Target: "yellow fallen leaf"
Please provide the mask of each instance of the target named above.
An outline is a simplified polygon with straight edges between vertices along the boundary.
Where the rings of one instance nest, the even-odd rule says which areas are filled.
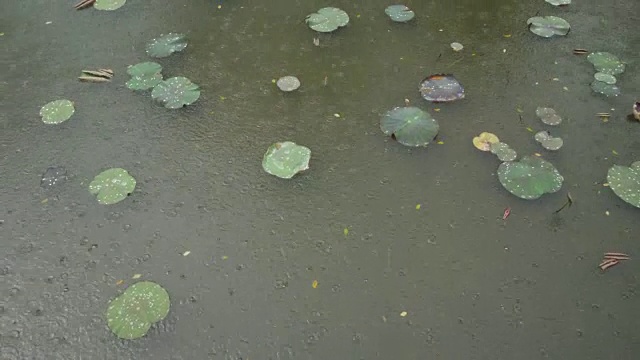
[[[181,255],[186,256],[187,256],[192,252],[188,250],[186,251]]]
[[[407,312],[406,311],[402,311],[400,314],[401,317],[406,317],[407,316]]]
[[[616,150],[612,150],[612,152],[614,155],[618,155],[618,152]]]
[[[342,116],[338,113],[335,113],[333,116],[337,118],[340,118]]]
[[[509,38],[513,35],[509,34],[503,34],[503,37],[505,38]]]
[[[318,282],[317,280],[313,280],[312,284],[312,288],[316,289],[318,286]]]
[[[526,131],[533,132],[533,128],[532,130],[530,127],[525,128],[528,130]]]
[[[415,208],[417,209],[415,210],[420,210],[421,206],[421,204],[417,204]]]
[[[138,279],[143,275],[139,274],[134,274],[132,277],[132,279]]]
[[[438,141],[437,144],[442,145],[445,143],[442,141]]]
[[[347,236],[349,232],[348,228],[344,228],[343,232],[345,236]]]
[[[124,283],[124,280],[121,279],[117,281],[116,284],[116,285],[120,285]]]
[[[603,183],[602,185],[605,187],[609,187],[609,183]]]
[[[534,155],[538,157],[542,157],[543,156],[539,153],[534,153]]]
[[[222,256],[222,260],[227,260],[228,258],[228,256],[224,255],[226,256]]]
[[[220,9],[222,8],[222,5],[218,5],[217,8]]]
[[[275,84],[276,83],[276,79],[272,79],[271,82]]]
[[[41,203],[42,204],[44,204],[48,202],[48,198],[46,198],[42,200]]]
[[[524,111],[519,107],[517,107],[516,110],[518,113],[523,113]]]
[[[218,97],[221,98],[219,99],[223,101],[227,98],[223,96],[222,96]]]
[[[435,108],[433,110],[436,112],[438,112],[442,109],[438,108]]]

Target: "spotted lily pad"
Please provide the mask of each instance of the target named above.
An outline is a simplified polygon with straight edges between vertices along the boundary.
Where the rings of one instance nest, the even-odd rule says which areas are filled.
[[[517,157],[517,152],[511,148],[510,148],[508,144],[501,142],[494,142],[490,144],[490,151],[497,156],[500,161],[514,161]]]
[[[621,92],[618,86],[601,81],[596,80],[591,83],[591,87],[593,91],[597,93],[602,94],[608,97],[614,97],[620,95]]]
[[[538,107],[536,110],[536,114],[541,120],[544,124],[551,125],[558,125],[562,122],[562,118],[558,115],[554,109],[550,108],[542,107]]]
[[[93,6],[95,9],[100,10],[112,11],[117,9],[123,6],[126,2],[126,0],[96,0]]]
[[[503,187],[515,196],[529,200],[536,199],[547,193],[555,193],[561,189],[564,179],[554,166],[549,162],[537,156],[525,156],[519,161],[503,162],[498,169],[498,174],[499,180]]]
[[[191,82],[188,78],[182,77],[174,77],[161,82],[156,86],[153,89],[151,94],[152,98],[163,103],[166,108],[173,109],[181,108],[184,106],[193,104],[200,96],[199,86]]]
[[[336,30],[340,27],[346,26],[349,21],[349,17],[347,13],[339,8],[331,7],[326,7],[319,10],[315,13],[311,14],[306,17],[305,21],[310,28],[318,32],[331,32]]]
[[[164,319],[167,316],[170,309],[170,299],[166,290],[156,283],[148,281],[141,281],[132,285],[121,295],[112,300],[109,304],[106,312],[107,324],[110,330],[117,336],[123,339],[134,339],[139,338],[145,335],[153,324]]]
[[[570,30],[570,24],[565,20],[559,17],[553,16],[547,16],[543,17],[535,16],[537,17],[532,17],[527,20],[527,23],[530,31],[537,35],[542,37],[549,38],[555,36],[562,36],[567,35]]]
[[[128,67],[127,73],[132,76],[130,80],[126,82],[126,86],[130,89],[135,90],[145,90],[153,88],[163,80],[163,77],[161,73],[162,67],[160,64],[153,62],[142,62]]]
[[[553,137],[548,131],[540,131],[534,135],[535,140],[539,142],[541,146],[548,150],[553,150],[551,151],[559,150],[563,146],[563,142],[562,138],[557,137]]]
[[[450,102],[466,98],[463,86],[460,83],[452,74],[434,74],[436,75],[431,75],[425,79],[420,83],[419,91],[424,99],[433,102]]]
[[[625,70],[625,64],[620,61],[618,57],[610,53],[606,52],[595,52],[587,55],[587,60],[592,63],[597,72],[599,72],[611,75],[617,75],[623,73]]]
[[[108,205],[117,203],[125,199],[135,189],[136,181],[125,169],[119,168],[111,168],[97,175],[89,185],[89,190],[91,194],[97,195],[97,199],[100,204]]]
[[[170,55],[175,52],[179,52],[185,49],[187,46],[186,36],[184,34],[176,33],[171,33],[164,35],[162,35],[158,38],[151,40],[146,46],[146,51],[149,56],[157,58],[161,58],[166,57]]]
[[[48,103],[41,108],[40,113],[42,120],[46,124],[59,124],[67,120],[74,114],[75,110],[73,103],[69,100],[63,99],[61,100],[56,100]]]
[[[439,132],[439,124],[430,114],[417,107],[396,107],[382,116],[380,123],[381,130],[387,135],[394,137],[400,143],[406,146],[418,147],[419,146],[425,146],[431,142]]]
[[[640,208],[640,161],[636,161],[629,167],[619,165],[615,165],[609,169],[607,179],[609,186],[614,192],[619,197],[626,202],[636,207]]]
[[[598,72],[594,74],[594,79],[605,83],[611,85],[615,84],[617,81],[616,77],[606,73]]]
[[[275,176],[286,179],[290,179],[296,174],[309,168],[309,163],[311,152],[309,148],[299,145],[289,141],[275,143],[270,146],[264,155],[262,163],[263,169],[268,173]]]
[[[404,5],[392,5],[385,8],[385,13],[390,17],[392,21],[397,22],[407,22],[415,17],[415,13],[406,6]]]

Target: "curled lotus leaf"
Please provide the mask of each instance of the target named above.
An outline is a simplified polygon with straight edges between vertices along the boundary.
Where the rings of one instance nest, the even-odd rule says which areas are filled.
[[[170,297],[166,290],[158,284],[150,281],[141,281],[130,286],[124,293],[112,300],[109,304],[106,312],[107,324],[110,330],[118,337],[124,339],[134,339],[139,338],[145,335],[153,324],[164,319],[168,315],[170,308]]]
[[[165,35],[164,34],[159,37],[152,40],[146,45],[146,51],[149,56],[157,58],[161,58],[166,57],[170,55],[175,52],[179,52],[183,50],[187,47],[186,35],[178,33],[170,33]]]
[[[629,167],[618,165],[614,165],[608,170],[607,179],[609,186],[617,196],[626,202],[640,209],[640,161],[636,161]]]
[[[543,16],[545,17],[535,16],[537,17],[532,17],[527,20],[527,23],[530,31],[535,34],[542,37],[549,38],[555,36],[562,36],[567,35],[570,30],[570,24],[565,20],[559,17],[553,16]]]
[[[89,185],[89,192],[97,196],[97,199],[100,204],[108,205],[117,203],[125,199],[128,195],[134,191],[136,184],[136,180],[125,169],[119,168],[111,168],[100,173],[93,179]]]
[[[523,199],[531,200],[536,199],[547,193],[555,193],[561,189],[564,179],[554,166],[549,162],[537,156],[525,156],[519,161],[502,162],[497,171],[499,180],[503,187],[512,194]]]
[[[431,142],[435,138],[439,131],[439,124],[430,114],[417,107],[396,107],[382,116],[380,123],[381,130],[387,135],[394,137],[400,143],[406,146],[418,147],[419,146],[425,146]]]
[[[316,13],[308,15],[305,20],[308,26],[313,30],[319,32],[331,32],[336,30],[340,27],[346,26],[349,21],[349,17],[347,13],[339,8],[331,7],[320,8]]]
[[[536,115],[540,118],[543,123],[549,125],[558,125],[562,122],[562,118],[557,114],[555,110],[551,108],[541,107],[537,107],[536,111]]]
[[[262,165],[264,170],[268,173],[275,176],[286,179],[290,179],[296,174],[309,168],[309,163],[311,152],[309,148],[299,145],[289,141],[273,143],[264,155]]]
[[[605,52],[595,52],[587,55],[587,60],[592,63],[597,72],[613,75],[617,75],[623,73],[625,70],[625,64],[621,62],[619,58],[611,53]]]
[[[497,156],[500,161],[514,161],[517,157],[517,152],[510,148],[508,144],[502,142],[490,143],[490,151]]]
[[[174,77],[161,82],[156,86],[153,89],[151,94],[152,98],[163,103],[166,108],[171,109],[177,109],[194,103],[200,96],[199,86],[191,82],[188,78],[182,77]]]
[[[389,16],[392,21],[397,22],[407,22],[415,17],[415,13],[406,6],[404,5],[390,5],[385,9],[385,13]]]
[[[499,139],[495,134],[487,132],[482,132],[480,135],[473,138],[473,145],[478,149],[482,151],[491,151],[491,144],[498,143]]]
[[[59,124],[67,120],[74,114],[75,110],[73,103],[70,100],[63,99],[59,100],[52,101],[43,106],[40,111],[40,116],[42,117],[42,121],[46,124]]]

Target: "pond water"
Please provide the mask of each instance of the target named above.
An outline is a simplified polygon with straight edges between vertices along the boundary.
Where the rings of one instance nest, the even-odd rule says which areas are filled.
[[[585,0],[558,9],[542,1],[408,1],[417,17],[407,24],[392,23],[384,12],[387,1],[249,1],[130,1],[118,11],[73,10],[74,1],[3,1],[0,13],[2,53],[0,135],[0,229],[0,359],[515,359],[633,359],[640,347],[637,328],[640,263],[633,255],[638,254],[639,210],[620,200],[605,184],[609,167],[640,160],[640,124],[626,119],[639,93],[637,15],[640,5],[636,0],[609,2]],[[202,88],[200,100],[185,109],[169,110],[125,87],[127,65],[150,60],[143,49],[148,41],[167,32],[184,32],[190,45],[182,52],[159,60],[165,76],[186,76]],[[497,157],[474,149],[471,139],[483,131],[494,132],[521,155],[539,152],[556,166],[565,179],[562,190],[535,201],[522,200],[506,192],[496,179]],[[135,275],[161,284],[171,294],[171,312],[142,339],[120,341],[106,328],[106,304],[134,281]],[[406,100],[432,114],[440,122],[439,142],[420,149],[406,148],[381,133],[380,115]],[[289,139],[312,150],[310,169],[287,182],[264,173],[261,158],[271,143]],[[618,77],[622,94],[612,99],[594,94],[589,87],[594,72],[586,57],[572,54],[574,48],[612,52],[628,63],[626,72]],[[131,197],[115,205],[100,205],[87,189],[92,177],[110,167],[123,167],[138,180]],[[426,76],[451,72],[465,86],[466,98],[451,104],[431,104],[421,98],[417,86]],[[324,6],[339,6],[351,16],[349,25],[331,34],[316,34],[305,25],[304,17]],[[573,26],[567,37],[543,39],[527,31],[526,20],[534,15],[560,15]],[[547,127],[534,114],[538,106],[554,108],[564,121],[550,131],[565,142],[558,152],[544,151],[532,136]],[[60,125],[43,125],[37,113],[43,104],[63,97],[75,102],[75,115]],[[111,83],[79,83],[81,69],[113,68],[115,75]],[[633,258],[602,273],[597,267],[604,252],[627,252]],[[293,93],[281,93],[271,81],[285,75],[296,75],[303,85]],[[42,175],[50,168],[65,169],[62,180],[41,188]],[[574,205],[555,214],[570,192]],[[602,111],[612,114],[606,123],[594,115]],[[452,52],[451,42],[462,43],[464,50]]]

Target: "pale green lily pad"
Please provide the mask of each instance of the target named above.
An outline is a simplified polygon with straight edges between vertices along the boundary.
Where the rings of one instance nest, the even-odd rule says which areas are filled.
[[[598,72],[594,74],[594,76],[595,80],[603,82],[607,84],[612,85],[616,83],[617,79],[612,75],[606,73]]]
[[[567,35],[570,30],[570,24],[565,20],[559,17],[553,16],[547,16],[543,17],[535,16],[537,17],[532,17],[527,20],[528,27],[531,32],[542,37],[549,38],[553,36],[562,36]]]
[[[118,9],[123,6],[126,2],[126,0],[96,0],[93,6],[95,9],[100,10],[112,11]]]
[[[407,22],[415,17],[415,13],[406,6],[404,5],[392,5],[385,8],[385,13],[390,17],[392,21],[397,22]]]
[[[519,161],[503,162],[499,167],[497,172],[500,182],[504,188],[514,195],[523,199],[531,200],[536,199],[547,193],[555,193],[561,189],[564,179],[554,166],[549,162],[537,156],[525,156]]]
[[[548,3],[555,6],[565,6],[571,4],[571,0],[544,0]]]
[[[620,95],[621,92],[619,88],[615,85],[606,83],[606,82],[596,80],[591,83],[591,87],[594,92],[602,94],[608,97],[614,97]]]
[[[125,199],[128,195],[134,191],[136,185],[136,181],[125,169],[119,168],[113,168],[106,170],[96,176],[89,185],[90,194],[97,195],[97,199],[100,204],[108,205],[117,203]]]
[[[187,105],[190,105],[197,101],[200,96],[199,86],[191,82],[188,78],[182,77],[174,77],[159,83],[152,91],[151,96],[158,101],[163,102],[165,107],[171,109],[177,109]]]
[[[636,161],[629,167],[619,165],[615,165],[608,170],[607,181],[609,183],[609,187],[613,190],[616,195],[626,202],[636,207],[640,208],[640,161]]]
[[[431,142],[435,138],[439,131],[439,124],[430,114],[417,107],[396,107],[382,116],[380,123],[381,130],[387,135],[394,137],[400,143],[406,146],[416,147],[421,146],[425,146]]]
[[[557,114],[555,110],[551,108],[541,107],[536,107],[536,114],[541,120],[545,124],[554,126],[558,125],[562,122],[562,118]]]
[[[130,89],[135,90],[145,90],[153,88],[163,80],[163,77],[161,73],[162,67],[160,64],[153,62],[144,62],[127,67],[127,73],[133,77],[130,80],[126,82],[126,86]]]
[[[517,152],[510,148],[508,144],[501,142],[490,143],[490,152],[497,156],[500,161],[514,161],[517,157]]]
[[[40,111],[40,116],[42,117],[42,121],[46,124],[59,124],[67,120],[74,114],[75,110],[73,103],[70,100],[63,99],[59,100],[52,101],[43,106]]]
[[[311,14],[306,17],[305,21],[310,28],[318,32],[332,32],[339,28],[347,25],[349,21],[349,17],[347,13],[339,8],[331,7],[326,7],[319,10],[315,13]]]
[[[620,61],[618,57],[610,53],[606,52],[595,52],[588,55],[587,58],[588,61],[593,64],[594,68],[599,72],[612,75],[617,75],[623,73],[625,70],[625,64]]]
[[[268,173],[275,176],[286,179],[290,179],[296,174],[309,168],[309,163],[311,152],[309,148],[299,145],[289,141],[273,143],[263,156],[262,167]]]
[[[156,283],[148,281],[141,281],[132,285],[121,295],[112,300],[109,304],[106,312],[107,324],[110,330],[118,337],[124,339],[134,339],[139,338],[145,335],[153,324],[164,319],[168,315],[170,308],[170,299],[169,295],[165,289]]]
[[[177,33],[170,33],[165,35],[162,35],[158,38],[151,40],[146,46],[146,51],[149,56],[157,58],[161,58],[166,57],[170,55],[175,52],[183,51],[187,46],[186,35]]]

